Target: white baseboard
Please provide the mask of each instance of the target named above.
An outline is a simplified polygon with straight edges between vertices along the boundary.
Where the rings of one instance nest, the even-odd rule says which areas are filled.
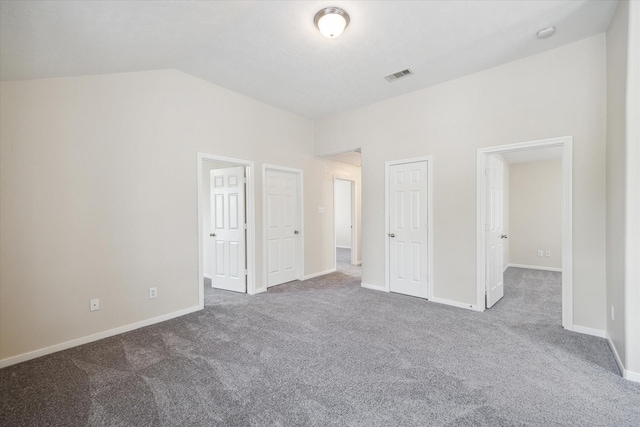
[[[353,265],[360,266],[362,265],[362,261],[358,261]]]
[[[477,309],[476,305],[463,303],[457,301],[449,300],[441,298],[436,297],[432,297],[430,300],[432,302],[443,304],[459,308],[476,311],[482,311]]]
[[[561,268],[550,267],[538,266],[529,265],[517,264],[510,263],[509,265],[508,263],[508,267],[513,267],[529,269],[540,270],[551,271],[558,272],[562,272]]]
[[[607,334],[606,331],[577,325],[574,324],[572,328],[570,329],[571,331],[579,333],[598,337],[602,338],[606,338]]]
[[[369,284],[362,282],[361,285],[361,287],[373,290],[386,292],[384,285],[377,285]]]
[[[253,292],[246,292],[250,295],[254,295],[268,291],[266,287],[263,288],[259,288],[257,289]]]
[[[614,355],[615,360],[618,367],[624,378],[630,381],[636,382],[640,383],[640,373],[635,372],[626,370],[622,362],[618,352],[609,334],[605,332],[605,337]]]
[[[640,383],[640,373],[627,370],[625,370],[624,373],[624,378],[631,381],[635,382]]]
[[[2,368],[30,360],[74,347],[89,343],[151,325],[165,321],[191,313],[203,309],[199,306],[194,306],[185,309],[159,316],[123,326],[58,344],[7,358],[0,360],[0,368]]]
[[[625,371],[624,366],[619,355],[615,346],[612,341],[610,336],[605,332],[606,337],[605,337],[612,352],[614,356],[617,365],[624,378]]]
[[[336,248],[345,249],[351,249],[351,246],[346,246],[336,245]]]
[[[336,268],[332,268],[327,270],[303,276],[302,281],[311,279],[317,277],[332,273],[336,271]]]

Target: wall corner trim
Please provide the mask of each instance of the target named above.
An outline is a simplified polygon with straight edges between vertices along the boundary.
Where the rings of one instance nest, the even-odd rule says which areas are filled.
[[[0,360],[0,368],[3,368],[50,354],[64,350],[93,342],[144,327],[159,323],[178,317],[198,311],[203,308],[199,305],[181,310],[126,325],[105,331],[57,344],[47,347],[10,357]]]
[[[437,303],[451,306],[464,309],[475,311],[482,311],[484,310],[479,310],[476,305],[465,303],[464,303],[457,301],[445,299],[437,297],[432,297],[429,301]]]
[[[593,328],[586,327],[574,324],[572,328],[567,330],[574,332],[601,338],[605,338],[608,336],[607,335],[606,331]]]
[[[627,370],[625,370],[623,375],[625,379],[635,382],[640,383],[640,373]]]
[[[640,383],[640,373],[632,371],[626,370],[620,358],[617,350],[609,334],[605,332],[605,337],[614,356],[615,360],[620,372],[622,377],[630,381]]]
[[[372,290],[387,292],[388,292],[384,285],[378,285],[370,284],[362,282],[361,285],[361,287]]]
[[[336,268],[332,268],[327,270],[303,276],[301,280],[302,281],[308,280],[314,278],[328,274],[335,272],[336,272]]]
[[[520,264],[509,263],[507,267],[511,267],[529,269],[540,270],[558,272],[562,272],[562,268],[553,267],[539,266],[528,265]]]

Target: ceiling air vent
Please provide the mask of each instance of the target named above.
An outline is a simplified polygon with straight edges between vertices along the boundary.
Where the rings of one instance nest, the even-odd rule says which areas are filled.
[[[385,76],[385,79],[390,82],[396,81],[397,80],[414,74],[414,72],[409,69],[406,69],[401,71]]]

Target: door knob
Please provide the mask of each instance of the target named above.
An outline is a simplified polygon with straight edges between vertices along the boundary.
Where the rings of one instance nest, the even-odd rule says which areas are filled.
[[[395,233],[389,233],[389,237],[394,238],[395,237]]]
[[[210,233],[210,237],[214,237],[217,235],[214,233]]]
[[[509,237],[507,235],[503,234],[501,235],[501,239],[506,239]]]
[[[294,230],[294,234],[297,234],[295,235],[299,234],[299,231],[298,230]]]

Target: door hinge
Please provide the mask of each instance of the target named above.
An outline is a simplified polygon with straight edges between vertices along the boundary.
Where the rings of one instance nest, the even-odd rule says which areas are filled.
[[[249,275],[248,274],[248,270],[246,268],[244,272],[245,276]]]
[[[247,223],[244,224],[244,229],[247,230],[248,226],[247,228]]]
[[[247,181],[247,178],[245,177],[244,176],[243,181],[246,185]]]

